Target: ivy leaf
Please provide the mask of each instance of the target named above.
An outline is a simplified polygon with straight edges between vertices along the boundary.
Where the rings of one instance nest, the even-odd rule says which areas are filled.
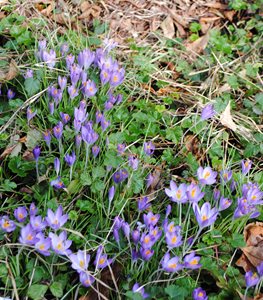
[[[51,286],[50,285],[50,290],[53,296],[61,298],[63,295],[63,287],[61,283],[59,282],[53,282]]]
[[[43,299],[48,288],[48,286],[40,284],[35,284],[30,286],[27,293],[28,297],[29,297],[34,300],[39,300]]]
[[[38,92],[39,92],[40,88],[40,81],[37,79],[31,78],[27,78],[26,80],[25,78],[24,86],[25,84],[25,89],[29,97],[33,96],[34,95]]]
[[[171,285],[165,288],[165,293],[171,297],[173,299],[179,299],[183,300],[188,294],[188,292],[186,288],[175,285]]]

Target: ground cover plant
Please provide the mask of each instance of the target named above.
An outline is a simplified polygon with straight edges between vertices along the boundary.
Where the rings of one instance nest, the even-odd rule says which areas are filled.
[[[87,37],[70,30],[63,35],[47,31],[35,34],[33,26],[43,26],[36,19],[26,28],[20,25],[26,20],[21,16],[12,13],[0,22],[4,57],[15,51],[18,62],[3,60],[3,65],[9,70],[2,74],[0,113],[1,183],[1,203],[0,296],[21,299],[260,299],[263,274],[262,249],[262,188],[263,174],[260,169],[262,149],[262,133],[259,125],[262,119],[262,90],[259,77],[262,66],[257,60],[262,32],[258,15],[248,24],[242,24],[237,28],[228,27],[229,34],[216,30],[211,33],[206,52],[192,63],[185,56],[185,46],[180,39],[165,40],[157,33],[155,46],[140,46],[132,42],[128,45],[132,51],[126,56],[117,51],[117,44],[111,39],[97,36],[104,33],[105,25],[94,22],[94,32]],[[245,63],[229,64],[236,59],[238,51],[248,53]],[[197,23],[191,26],[191,39],[196,41],[200,30]],[[240,0],[231,4],[234,9],[244,9]],[[197,90],[191,88],[202,83],[211,83]],[[253,38],[246,35],[249,27],[255,33]],[[214,72],[205,71],[208,64]],[[218,66],[224,65],[222,73]]]

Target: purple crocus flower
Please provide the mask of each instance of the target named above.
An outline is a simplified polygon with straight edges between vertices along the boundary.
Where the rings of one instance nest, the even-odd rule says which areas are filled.
[[[107,254],[103,254],[102,251],[103,253],[103,246],[99,246],[98,251],[97,249],[96,257],[94,263],[95,267],[99,269],[103,269],[104,268],[112,263],[112,259],[108,259]]]
[[[203,192],[201,192],[201,190],[199,186],[193,183],[191,183],[187,188],[187,194],[188,200],[192,203],[196,203],[200,201],[203,197],[206,194]]]
[[[183,267],[179,262],[179,257],[176,256],[171,258],[169,253],[167,252],[164,256],[161,262],[163,270],[167,272],[172,273],[176,272],[182,269]]]
[[[26,219],[28,214],[27,210],[25,206],[20,206],[22,207],[18,207],[14,210],[14,214],[15,218],[19,221],[17,222],[24,222]]]
[[[247,288],[249,288],[253,286],[257,285],[257,283],[258,283],[260,279],[257,273],[255,272],[249,271],[245,273],[245,280]]]
[[[197,171],[197,175],[200,183],[205,185],[211,185],[215,183],[216,182],[217,172],[214,172],[210,167],[206,167],[204,168],[200,166]]]
[[[148,249],[152,247],[154,245],[155,241],[150,234],[143,233],[141,236],[140,241],[141,245],[144,249]]]
[[[201,118],[202,120],[206,120],[210,118],[214,118],[213,117],[216,113],[212,104],[210,104],[206,105],[203,109],[201,114]]]
[[[85,49],[79,53],[78,58],[78,64],[82,67],[87,70],[94,61],[95,57],[95,53],[92,51],[88,49]]]
[[[75,56],[74,56],[71,54],[70,54],[66,56],[66,65],[68,70],[70,70],[71,66],[74,64]]]
[[[103,41],[104,50],[107,54],[108,53],[113,49],[118,46],[118,43],[111,39],[105,38]]]
[[[56,139],[59,140],[62,138],[63,128],[63,123],[60,121],[53,129],[53,133]]]
[[[63,214],[63,209],[61,205],[60,205],[54,213],[51,209],[48,209],[47,214],[46,221],[50,228],[54,229],[52,230],[57,230],[63,226],[67,221],[68,220],[68,216],[67,214]]]
[[[90,260],[90,255],[85,252],[86,251],[78,250],[79,251],[75,254],[71,254],[69,257],[70,260],[72,264],[71,267],[77,271],[79,273],[83,272],[83,271],[87,270]]]
[[[145,142],[144,145],[144,151],[146,155],[152,155],[155,149],[155,145],[150,141],[151,142]]]
[[[144,197],[140,197],[138,200],[138,210],[141,211],[148,209],[151,205],[149,202],[149,197],[145,196]]]
[[[150,259],[153,255],[154,254],[154,250],[147,248],[142,248],[144,247],[140,248],[140,254],[142,259],[146,261],[150,260]]]
[[[25,79],[34,77],[33,76],[33,70],[31,69],[27,69],[23,76],[24,78]]]
[[[34,159],[37,161],[38,161],[41,151],[41,148],[38,146],[37,146],[33,149],[32,153],[33,152]]]
[[[76,86],[76,85],[78,82],[79,81],[82,70],[82,69],[79,65],[75,64],[73,64],[70,68],[70,75],[72,86]]]
[[[158,214],[154,215],[151,211],[149,212],[148,213],[143,215],[144,224],[148,227],[153,226],[155,226],[157,223],[160,217],[160,214]]]
[[[160,228],[156,226],[155,227],[151,227],[149,233],[151,237],[151,238],[154,242],[154,243],[160,239],[162,235],[162,230],[160,230]]]
[[[110,82],[109,80],[110,84],[111,87],[115,87],[119,85],[123,82],[125,73],[125,71],[122,67],[121,69],[114,71],[111,73]]]
[[[15,92],[10,89],[8,89],[7,94],[7,98],[10,100],[14,98],[15,96]]]
[[[259,205],[257,204],[261,205],[263,204],[262,202],[263,194],[258,187],[254,187],[256,188],[252,188],[248,190],[246,196],[249,203],[253,205]]]
[[[54,68],[56,63],[56,52],[52,49],[48,52],[47,50],[43,50],[42,53],[42,57],[41,57],[43,62],[45,62],[49,68]]]
[[[91,145],[95,143],[97,140],[99,136],[98,135],[93,129],[92,126],[92,122],[88,122],[83,126],[81,128],[81,135],[83,140],[87,145]]]
[[[200,257],[195,255],[195,252],[194,252],[190,253],[191,254],[185,256],[184,259],[184,267],[188,269],[197,269],[201,267],[201,264],[199,264],[200,259],[201,259]]]
[[[182,237],[178,231],[170,232],[169,231],[165,234],[167,246],[171,249],[172,248],[176,248],[182,245]]]
[[[140,238],[140,231],[138,229],[134,229],[136,230],[133,230],[131,235],[132,237],[132,241],[136,244],[139,242]]]
[[[222,170],[220,173],[222,181],[225,182],[227,182],[231,180],[232,176],[232,171],[230,170]]]
[[[30,218],[30,225],[32,226],[33,230],[35,230],[37,232],[44,230],[46,228],[46,224],[45,220],[43,220],[41,216],[39,216],[31,215]]]
[[[166,188],[165,191],[166,194],[170,197],[173,202],[182,203],[186,203],[188,199],[186,192],[187,190],[187,185],[185,184],[184,183],[179,185],[179,188],[171,179],[170,184],[170,189]]]
[[[100,78],[102,85],[104,85],[109,82],[110,79],[112,74],[110,70],[106,68],[103,68],[100,73]]]
[[[9,232],[13,232],[16,228],[16,225],[12,220],[11,221],[7,215],[0,217],[0,226],[3,231],[9,233]]]
[[[45,238],[44,234],[41,232],[39,232],[36,236],[37,241],[34,246],[35,246],[36,250],[41,254],[45,256],[50,256],[50,252],[49,250],[51,246],[51,239],[49,237]]]
[[[221,197],[219,202],[219,206],[218,210],[221,211],[225,210],[226,209],[231,206],[232,202],[232,201],[226,198],[222,197]]]
[[[70,154],[66,154],[65,157],[65,162],[70,166],[71,166],[75,163],[76,157],[74,150],[70,156]]]
[[[45,39],[43,40],[38,41],[38,50],[42,50],[47,48],[46,47],[47,42]]]
[[[126,179],[128,178],[128,171],[125,169],[120,169],[122,170],[116,171],[113,175],[113,179],[115,183],[120,183]]]
[[[215,221],[218,215],[218,210],[215,208],[211,209],[211,207],[210,203],[206,202],[202,205],[201,210],[198,205],[199,204],[193,203],[193,208],[196,219],[201,229],[202,228],[212,225]]]
[[[100,111],[96,111],[96,115],[95,113],[96,119],[96,123],[98,124],[102,121],[104,117],[102,113]]]
[[[97,88],[95,82],[94,82],[90,80],[87,81],[82,83],[82,92],[84,96],[88,98],[94,96],[96,94],[97,90]]]
[[[208,298],[205,291],[200,287],[199,287],[195,289],[194,290],[192,294],[193,298],[193,300],[208,300]]]
[[[58,176],[60,169],[60,162],[59,158],[56,157],[54,160],[54,166],[57,176]]]
[[[82,138],[81,135],[77,135],[75,138],[75,145],[77,149],[81,149],[80,148],[82,142]]]
[[[71,100],[78,96],[79,92],[79,90],[73,85],[72,85],[68,87],[68,93],[70,97]]]
[[[115,187],[113,186],[109,188],[108,195],[109,202],[111,202],[113,200],[115,193]]]
[[[58,76],[58,84],[60,88],[62,91],[66,88],[67,84],[67,78],[65,77]]]
[[[213,196],[216,201],[219,200],[221,194],[219,189],[214,189],[213,194]]]
[[[50,95],[55,101],[56,105],[57,105],[61,102],[62,98],[63,95],[62,90],[56,88],[52,86],[51,88],[50,86]]]
[[[107,121],[104,117],[103,115],[101,122],[101,126],[103,132],[104,131],[110,126],[110,121]]]
[[[51,246],[52,248],[57,254],[62,255],[69,255],[71,254],[71,250],[68,248],[71,246],[72,242],[71,240],[67,240],[67,235],[66,231],[62,231],[59,235],[57,235],[51,232],[50,231],[49,236],[51,240]]]
[[[48,147],[50,146],[51,140],[51,135],[50,130],[46,130],[43,134],[43,137]]]
[[[125,144],[118,144],[117,147],[117,151],[119,155],[122,155],[124,153],[126,146]]]
[[[69,45],[67,43],[63,43],[60,48],[61,55],[64,56],[69,50]]]
[[[34,245],[36,242],[37,241],[36,236],[36,232],[35,232],[30,224],[27,224],[27,225],[21,228],[19,240],[20,243],[30,245]]]
[[[242,174],[245,175],[250,171],[252,164],[253,163],[249,160],[245,160],[247,161],[242,160],[241,163],[242,170]]]
[[[61,112],[60,111],[60,116],[64,125],[68,123],[70,120],[70,116],[68,114]]]
[[[122,222],[122,230],[126,238],[129,240],[130,234],[130,225],[126,222]]]
[[[50,114],[53,115],[54,113],[55,105],[54,107],[54,102],[50,102],[48,105]]]
[[[145,299],[149,297],[149,294],[146,293],[144,288],[143,287],[139,287],[141,286],[137,283],[136,282],[133,286],[132,290],[134,293],[138,293],[143,297],[141,298]]]
[[[129,155],[128,161],[129,165],[133,170],[137,170],[138,168],[139,162],[138,158],[137,158],[133,155]]]
[[[80,279],[79,277],[81,284],[85,287],[89,287],[94,283],[95,279],[90,273],[86,271],[87,272],[81,272],[80,275]]]
[[[29,212],[30,216],[35,216],[37,214],[38,210],[38,209],[33,201],[30,205]]]
[[[95,159],[97,157],[100,151],[100,147],[96,145],[95,144],[92,148],[92,153]]]
[[[80,76],[80,77],[82,83],[87,81],[88,75],[86,71],[82,70]]]

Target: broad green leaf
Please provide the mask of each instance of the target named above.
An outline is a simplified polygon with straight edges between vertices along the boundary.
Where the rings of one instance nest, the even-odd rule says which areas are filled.
[[[63,287],[61,283],[59,282],[53,282],[50,287],[50,290],[53,296],[61,298],[63,295]]]
[[[49,286],[40,284],[35,284],[30,286],[27,293],[28,297],[29,297],[34,300],[41,300],[44,298],[46,291],[47,293],[48,287]]]
[[[24,86],[25,84],[25,89],[29,97],[33,96],[34,95],[38,92],[39,92],[41,85],[39,80],[37,79],[31,78],[27,78],[26,80],[25,78]]]

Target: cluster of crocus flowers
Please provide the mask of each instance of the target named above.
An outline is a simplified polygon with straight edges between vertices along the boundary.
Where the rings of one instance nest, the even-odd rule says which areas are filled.
[[[73,253],[71,249],[72,241],[67,238],[67,233],[64,227],[68,220],[68,215],[64,213],[61,205],[54,211],[50,209],[47,210],[47,215],[44,217],[37,215],[38,210],[35,204],[31,203],[29,210],[24,206],[17,207],[14,211],[15,220],[11,220],[8,215],[0,216],[0,226],[1,230],[9,234],[19,228],[20,232],[18,241],[23,245],[32,248],[40,254],[44,256],[56,255],[65,256],[71,263],[71,267],[79,273],[79,280],[83,286],[88,287],[95,281],[94,271],[89,271],[88,269],[91,257],[85,250],[78,250],[77,253]],[[108,258],[103,246],[99,246],[97,250],[93,265],[95,269],[95,272],[105,268],[113,262],[113,258]]]

